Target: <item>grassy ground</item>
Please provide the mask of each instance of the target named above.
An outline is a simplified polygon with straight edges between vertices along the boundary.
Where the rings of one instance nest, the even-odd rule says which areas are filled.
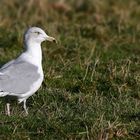
[[[29,108],[29,115],[25,117],[22,106],[13,101],[11,112],[13,114],[9,117],[5,115],[5,102],[4,98],[0,98],[0,139],[6,140],[25,139],[39,139],[46,140],[61,139],[75,140],[79,139],[86,140],[103,140],[112,139],[125,140],[140,139],[140,4],[139,0],[120,0],[116,1],[112,0],[80,0],[76,2],[72,0],[68,2],[62,3],[58,1],[46,1],[48,0],[36,1],[29,0],[21,1],[15,0],[11,1],[3,0],[0,3],[0,65],[19,55],[22,51],[22,39],[24,30],[29,26],[38,26],[46,30],[48,34],[55,37],[58,41],[57,45],[46,42],[42,44],[43,54],[43,67],[45,75],[45,79],[42,86],[38,92],[28,99],[27,103]]]

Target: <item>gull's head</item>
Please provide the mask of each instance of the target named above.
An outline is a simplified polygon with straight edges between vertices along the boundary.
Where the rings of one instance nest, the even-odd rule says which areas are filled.
[[[24,42],[27,46],[27,43],[36,43],[41,44],[43,41],[48,40],[46,41],[56,42],[55,38],[52,37],[47,35],[45,32],[46,31],[44,31],[40,28],[36,27],[32,27],[30,28],[25,32],[24,37]]]

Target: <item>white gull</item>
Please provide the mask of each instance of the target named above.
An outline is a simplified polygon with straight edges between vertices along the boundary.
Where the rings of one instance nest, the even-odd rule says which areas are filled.
[[[41,29],[37,27],[31,27],[25,32],[24,37],[24,47],[25,51],[18,57],[16,59],[12,60],[1,67],[0,72],[0,97],[7,96],[16,96],[18,99],[19,103],[23,102],[23,107],[25,111],[26,114],[28,114],[28,111],[26,105],[26,100],[37,91],[40,87],[42,83],[43,79],[42,60],[42,56],[41,43],[46,40],[56,42],[55,38],[49,36]],[[11,104],[7,103],[7,114],[10,115],[10,105]]]

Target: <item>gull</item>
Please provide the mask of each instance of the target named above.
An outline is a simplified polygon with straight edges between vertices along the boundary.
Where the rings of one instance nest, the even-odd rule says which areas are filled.
[[[24,37],[24,51],[17,58],[12,60],[4,65],[0,68],[0,97],[8,96],[12,96],[17,97],[19,103],[23,102],[23,107],[25,111],[26,114],[28,114],[28,111],[26,105],[26,100],[37,91],[40,87],[42,83],[44,76],[42,66],[42,56],[41,43],[46,40],[53,42],[56,42],[55,38],[48,36],[41,28],[35,27],[31,27],[25,32]],[[10,104],[8,103],[6,104],[7,110],[7,115],[11,116],[10,115]]]

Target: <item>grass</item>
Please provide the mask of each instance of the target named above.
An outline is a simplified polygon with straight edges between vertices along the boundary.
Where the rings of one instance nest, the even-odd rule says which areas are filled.
[[[22,39],[24,30],[29,26],[38,26],[46,30],[50,35],[55,37],[58,41],[57,45],[46,42],[42,44],[43,54],[43,66],[45,77],[44,82],[38,92],[28,99],[27,103],[29,108],[29,115],[25,117],[22,106],[13,101],[11,112],[13,114],[9,117],[5,115],[5,102],[4,98],[0,98],[0,139],[10,140],[21,139],[45,139],[43,140],[59,139],[78,140],[76,139],[99,140],[111,139],[124,140],[140,139],[140,46],[140,18],[140,8],[138,0],[117,1],[109,0],[100,1],[96,0],[81,0],[79,3],[72,0],[68,2],[62,3],[58,1],[49,1],[45,0],[32,2],[31,0],[20,1],[16,0],[10,1],[0,1],[0,65],[19,55],[22,51]]]

